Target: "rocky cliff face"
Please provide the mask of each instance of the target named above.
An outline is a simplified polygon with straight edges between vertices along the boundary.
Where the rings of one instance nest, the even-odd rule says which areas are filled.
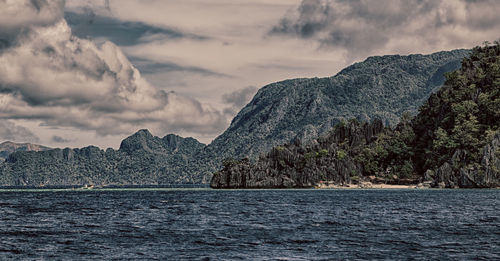
[[[481,163],[464,165],[464,163],[468,161],[467,157],[469,156],[467,152],[463,150],[456,150],[451,160],[445,163],[435,170],[428,170],[424,178],[424,182],[428,182],[432,187],[447,188],[455,188],[459,187],[464,188],[483,188],[500,187],[500,134],[496,134],[491,143],[483,147],[481,151]]]
[[[240,161],[226,161],[222,170],[215,173],[210,185],[213,188],[298,188],[311,187],[323,181],[333,184],[348,184],[352,182],[351,177],[360,175],[363,167],[353,159],[359,148],[373,142],[378,134],[384,130],[382,120],[374,120],[371,124],[354,121],[339,125],[327,135],[315,140],[308,145],[303,145],[298,138],[293,144],[287,144],[273,148],[267,155],[259,158],[257,162],[251,163],[247,158]]]
[[[0,144],[0,161],[2,161],[6,159],[11,153],[18,151],[41,151],[50,150],[51,148],[44,146],[35,144],[27,143],[16,143],[8,141],[7,141]]]
[[[369,147],[376,147],[381,145],[379,136],[387,135],[394,131],[388,128],[384,129],[381,121],[377,120],[369,124],[352,121],[347,125],[336,126],[331,133],[314,141],[309,146],[304,146],[298,140],[292,144],[287,144],[275,147],[266,155],[261,157],[254,163],[246,159],[235,161],[226,161],[222,170],[214,174],[210,187],[215,188],[297,188],[311,187],[323,183],[334,185],[343,185],[369,181],[379,183],[404,184],[412,184],[422,187],[445,188],[491,188],[500,187],[500,133],[496,134],[491,142],[481,149],[481,159],[479,163],[471,163],[470,154],[464,150],[457,150],[451,159],[434,170],[427,170],[421,178],[402,178],[395,175],[388,179],[381,172],[374,176],[367,176],[366,167],[359,159],[360,152]],[[385,169],[389,172],[390,168]]]
[[[26,186],[91,184],[96,185],[110,185],[119,184],[142,185],[188,183],[200,183],[199,179],[191,174],[196,170],[185,166],[189,166],[194,154],[206,146],[191,138],[184,138],[174,135],[168,135],[163,138],[156,137],[146,130],[141,130],[123,141],[119,150],[108,149],[105,151],[93,146],[86,147],[81,149],[56,149],[39,152],[17,152],[10,154],[5,163],[0,168],[0,185],[6,186],[11,185]]]

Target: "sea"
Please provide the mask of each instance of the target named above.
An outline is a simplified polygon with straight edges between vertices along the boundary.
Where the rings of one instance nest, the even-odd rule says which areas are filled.
[[[224,260],[500,260],[500,189],[473,190],[455,189],[438,190],[430,189],[371,189],[236,190],[215,190],[208,188],[117,188],[84,190],[70,189],[34,190],[0,190],[0,260]]]

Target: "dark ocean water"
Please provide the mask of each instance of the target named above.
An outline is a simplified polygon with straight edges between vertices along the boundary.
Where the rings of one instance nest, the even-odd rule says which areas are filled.
[[[500,190],[237,190],[225,191],[205,189],[164,189],[160,190],[18,191],[0,192],[0,259],[47,259],[51,260],[98,259],[227,260],[282,260],[367,259],[468,260],[473,259],[500,260]]]

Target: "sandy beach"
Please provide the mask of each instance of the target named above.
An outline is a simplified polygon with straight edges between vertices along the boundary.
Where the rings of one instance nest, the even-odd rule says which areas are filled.
[[[365,183],[357,184],[350,184],[342,186],[343,185],[330,185],[320,184],[316,186],[315,187],[315,188],[320,189],[417,189],[426,188],[424,187],[417,187],[417,185],[403,185],[381,184],[373,184],[369,182],[363,182]]]

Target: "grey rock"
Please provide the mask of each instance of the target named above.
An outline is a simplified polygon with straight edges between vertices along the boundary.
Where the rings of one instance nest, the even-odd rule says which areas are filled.
[[[210,186],[214,188],[300,188],[311,187],[322,181],[337,185],[343,185],[351,183],[351,175],[362,171],[361,167],[350,155],[350,150],[354,150],[359,146],[370,142],[374,136],[383,131],[384,127],[381,120],[375,120],[371,123],[361,124],[355,121],[345,125],[339,125],[329,134],[318,139],[314,143],[305,145],[305,149],[297,143],[281,145],[273,148],[268,154],[254,162],[248,160],[240,161],[226,161],[222,170],[214,174]],[[341,143],[351,144],[347,152],[337,145]]]
[[[500,134],[496,134],[490,143],[484,146],[481,151],[482,155],[480,163],[469,162],[467,159],[468,154],[467,151],[457,150],[453,155],[450,162],[446,162],[435,171],[435,175],[436,179],[433,186],[437,187],[456,188],[454,187],[469,188],[485,188],[500,187]],[[431,173],[433,172],[429,170],[425,173]]]
[[[44,151],[52,149],[52,148],[36,144],[26,143],[18,143],[7,141],[0,144],[0,161],[4,161],[10,154],[15,152],[18,151]]]
[[[425,182],[429,182],[433,183],[435,178],[435,172],[432,170],[427,170],[424,174],[423,181]]]
[[[447,162],[446,161],[443,165],[436,170],[436,178],[435,182],[440,185],[437,186],[439,187],[443,187],[442,183],[443,185],[444,183],[444,187],[449,188],[453,188],[457,186],[458,185],[458,181],[454,174],[454,171],[451,165]]]

